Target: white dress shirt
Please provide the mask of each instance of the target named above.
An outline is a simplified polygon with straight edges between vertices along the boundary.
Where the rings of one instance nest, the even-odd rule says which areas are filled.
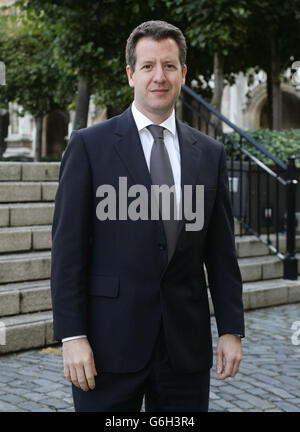
[[[175,113],[174,109],[172,113],[163,123],[159,125],[165,128],[164,133],[164,141],[168,154],[172,168],[174,181],[176,190],[181,187],[181,175],[180,152],[178,137],[176,128]],[[152,135],[146,127],[154,123],[140,112],[136,107],[133,101],[132,108],[132,112],[139,134],[147,165],[150,173],[150,159],[152,147],[154,140]],[[176,194],[177,207],[179,210],[180,194]]]
[[[180,153],[178,137],[176,128],[175,113],[174,109],[172,113],[163,123],[159,125],[165,128],[164,133],[164,141],[169,157],[173,173],[173,176],[176,190],[180,190],[181,180],[181,174]],[[145,158],[150,173],[150,159],[152,147],[154,140],[152,135],[146,127],[154,123],[138,110],[133,102],[131,106],[132,112],[139,134]],[[85,337],[87,335],[76,336],[62,339],[62,342],[74,339]],[[180,199],[180,195],[178,192],[176,195],[177,208],[179,211]]]

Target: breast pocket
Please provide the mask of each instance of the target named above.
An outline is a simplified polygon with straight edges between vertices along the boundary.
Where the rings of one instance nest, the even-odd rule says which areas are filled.
[[[119,277],[114,275],[91,274],[89,278],[89,284],[88,291],[89,295],[95,296],[115,298],[119,296],[119,290],[120,284]]]

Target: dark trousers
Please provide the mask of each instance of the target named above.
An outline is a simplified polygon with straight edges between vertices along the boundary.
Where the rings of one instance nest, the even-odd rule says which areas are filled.
[[[140,412],[144,395],[145,397],[145,412],[178,412],[183,411],[208,412],[209,394],[210,370],[196,373],[177,373],[172,370],[168,357],[165,342],[163,327],[161,326],[157,340],[149,362],[142,370],[132,373],[103,373],[99,370],[95,380],[96,386],[94,390],[84,391],[73,385],[72,388],[75,411],[80,412]]]

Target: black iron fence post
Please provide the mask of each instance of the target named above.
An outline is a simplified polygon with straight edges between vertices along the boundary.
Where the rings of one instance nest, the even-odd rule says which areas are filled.
[[[286,252],[284,260],[284,279],[297,280],[297,273],[298,275],[297,267],[298,261],[295,255],[295,232],[296,234],[295,225],[296,197],[297,182],[296,177],[295,156],[290,156],[288,160],[286,176],[287,185],[286,186],[286,206],[287,210],[286,231]]]

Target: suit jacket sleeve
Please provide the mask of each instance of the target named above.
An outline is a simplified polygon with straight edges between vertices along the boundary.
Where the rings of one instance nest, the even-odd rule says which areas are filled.
[[[51,290],[54,325],[54,331],[53,340],[60,340],[68,337],[86,334],[86,294],[89,249],[91,234],[90,235],[92,204],[92,188],[90,167],[87,153],[81,132],[73,131],[61,163],[59,178],[59,184],[55,199],[55,206],[52,229],[51,283]]]
[[[216,198],[209,225],[205,250],[204,260],[207,271],[208,283],[213,303],[215,315],[219,336],[226,333],[237,334],[244,338],[244,316],[242,296],[242,282],[241,275],[237,259],[234,237],[234,223],[230,198],[228,180],[225,149],[223,144],[219,164],[219,177]]]

